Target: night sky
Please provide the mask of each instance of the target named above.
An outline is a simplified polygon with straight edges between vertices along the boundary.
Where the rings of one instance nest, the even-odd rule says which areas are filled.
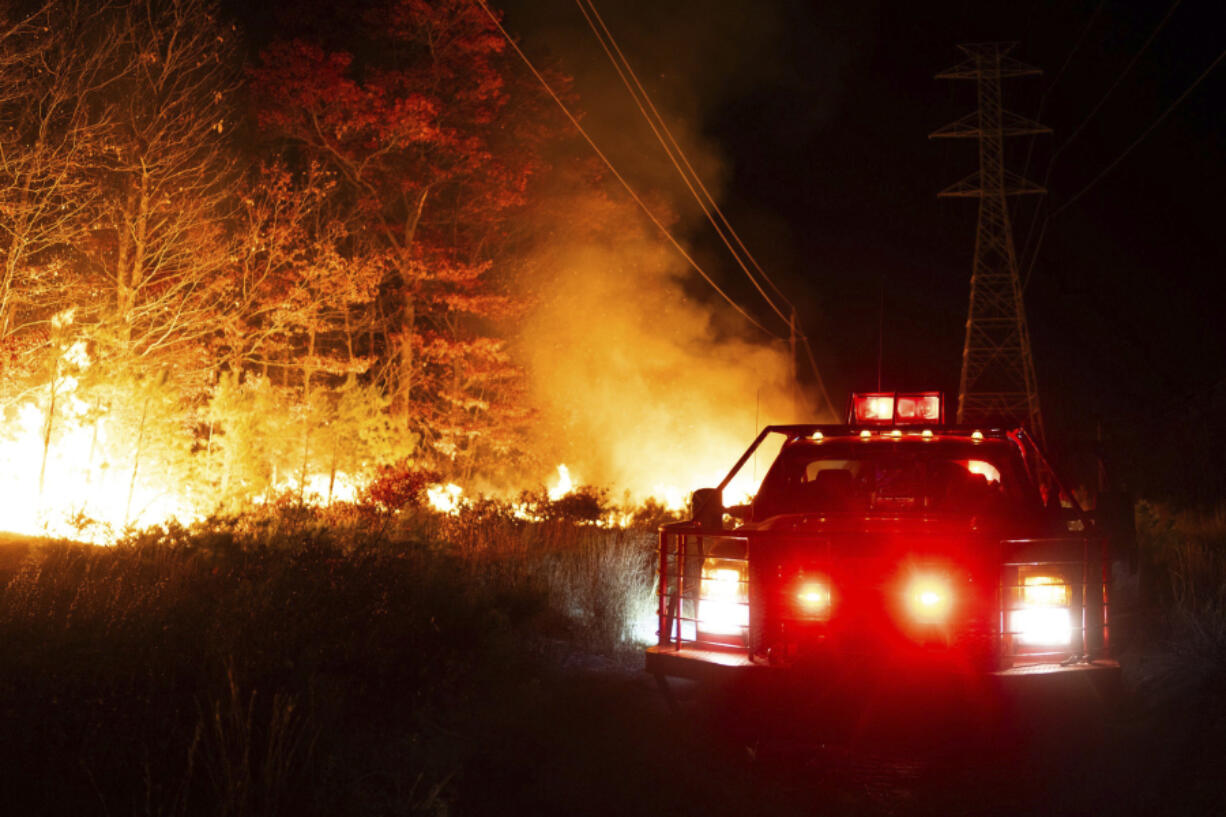
[[[603,0],[597,6],[672,124],[692,135],[695,152],[723,185],[725,210],[758,258],[798,307],[836,403],[850,390],[876,386],[878,319],[884,301],[883,384],[888,388],[938,387],[956,395],[976,221],[975,200],[936,198],[936,193],[978,166],[974,140],[927,140],[927,133],[975,108],[974,82],[932,79],[935,72],[960,62],[959,42],[1017,40],[1014,56],[1044,70],[1044,75],[1005,81],[1004,107],[1050,125],[1054,135],[1009,139],[1009,167],[1049,186],[1048,200],[1013,198],[1014,237],[1020,254],[1050,213],[1074,196],[1152,123],[1226,47],[1218,3],[1183,1],[1073,142],[1068,141],[1171,8],[1167,2],[942,2],[875,4],[856,2]],[[1207,400],[1226,375],[1217,278],[1226,267],[1216,190],[1226,178],[1221,134],[1226,123],[1226,67],[1219,66],[1111,172],[1050,221],[1025,294],[1043,406],[1051,437],[1086,434],[1101,419],[1115,434],[1133,434],[1190,402]],[[681,209],[686,195],[577,10],[569,0],[534,0],[508,4],[506,23],[532,56],[572,74],[594,136],[641,186],[671,191]],[[770,314],[711,232],[694,219],[684,222],[704,264],[764,322]]]

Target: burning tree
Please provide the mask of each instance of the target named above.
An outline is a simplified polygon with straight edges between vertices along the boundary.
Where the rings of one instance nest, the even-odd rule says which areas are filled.
[[[229,106],[236,79],[230,30],[219,24],[204,0],[143,0],[95,6],[53,0],[25,19],[10,22],[0,48],[5,69],[0,99],[9,126],[0,138],[0,214],[5,270],[0,287],[0,340],[11,356],[3,387],[20,437],[30,424],[33,405],[42,415],[39,496],[16,493],[24,507],[39,506],[50,459],[56,467],[57,486],[84,515],[88,497],[115,522],[129,521],[179,477],[192,446],[190,409],[208,368],[201,343],[213,330],[218,274],[229,251],[227,209],[234,154],[228,143]],[[29,481],[21,462],[9,462],[14,479]]]
[[[496,333],[497,322],[512,315],[516,305],[497,284],[491,241],[510,213],[523,204],[526,183],[539,164],[535,151],[537,125],[516,113],[535,96],[518,87],[501,38],[477,5],[456,0],[439,3],[400,0],[371,14],[372,34],[360,61],[348,53],[326,51],[305,41],[278,42],[265,51],[253,76],[261,127],[303,165],[317,163],[334,174],[333,208],[354,238],[346,247],[346,263],[385,263],[362,352],[378,359],[373,373],[389,397],[398,423],[427,443],[423,455],[445,463],[492,451],[504,453],[513,443],[502,434],[523,412],[518,375]]]
[[[315,162],[296,175],[280,161],[256,166],[247,182],[239,217],[235,256],[222,284],[228,309],[221,316],[213,348],[221,374],[208,408],[207,453],[221,458],[209,468],[223,499],[229,500],[277,486],[276,468],[294,470],[300,494],[312,473],[327,473],[326,499],[333,496],[338,472],[367,470],[404,452],[392,438],[386,416],[386,401],[374,386],[361,380],[373,361],[358,352],[371,328],[371,312],[384,266],[377,255],[351,252],[356,238],[332,210],[335,180]],[[273,440],[280,440],[278,452],[269,449]]]
[[[361,16],[341,51],[300,40],[275,41],[244,74],[235,31],[220,22],[210,0],[125,0],[98,4],[50,0],[24,17],[0,10],[0,360],[0,454],[8,464],[0,491],[0,526],[32,530],[50,509],[119,526],[173,515],[185,518],[287,492],[324,500],[356,496],[357,483],[389,463],[458,480],[522,473],[531,416],[524,376],[505,342],[527,307],[509,285],[539,253],[540,235],[584,218],[540,171],[571,134],[533,80],[518,66],[481,6],[464,0],[385,0]],[[599,188],[599,181],[567,155],[579,174],[563,184]]]
[[[90,173],[98,191],[91,220],[91,239],[84,249],[79,271],[90,279],[99,296],[97,341],[120,359],[137,359],[143,367],[156,360],[186,374],[183,363],[214,330],[219,282],[232,252],[227,219],[233,200],[236,158],[226,130],[235,123],[231,107],[236,84],[234,32],[219,24],[205,0],[137,0],[114,9],[104,35],[111,48],[107,89],[93,103],[104,128],[102,148]]]
[[[0,349],[4,366],[4,396],[9,404],[22,396],[20,389],[43,384],[51,343],[53,317],[86,296],[71,273],[72,250],[87,236],[89,213],[98,195],[88,169],[100,150],[104,126],[90,111],[91,101],[107,86],[106,49],[95,49],[99,15],[51,3],[22,18],[6,7],[0,15],[0,166]],[[22,376],[36,375],[34,384]]]

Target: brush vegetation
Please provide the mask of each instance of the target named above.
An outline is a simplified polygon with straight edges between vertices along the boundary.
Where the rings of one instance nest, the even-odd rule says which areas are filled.
[[[1138,536],[1140,548],[1139,574],[1135,585],[1133,607],[1152,617],[1150,626],[1142,647],[1153,660],[1141,679],[1162,697],[1194,697],[1222,715],[1222,725],[1226,728],[1226,505],[1213,510],[1180,510],[1164,505],[1142,502],[1137,507]]]
[[[31,546],[22,560],[7,560],[0,606],[0,709],[3,719],[0,766],[11,781],[4,798],[43,813],[172,814],[360,814],[443,813],[459,791],[475,786],[465,773],[488,742],[478,734],[510,700],[539,685],[541,674],[579,654],[614,661],[632,647],[633,617],[650,612],[654,536],[641,531],[606,530],[562,520],[528,523],[511,519],[506,507],[492,502],[457,519],[413,511],[392,515],[363,505],[321,510],[287,504],[193,526],[150,529],[107,549],[58,542]]]
[[[56,542],[0,542],[0,757],[6,807],[27,813],[137,815],[809,813],[819,801],[833,814],[980,811],[1074,813],[1109,803],[1114,813],[1219,813],[1223,802],[1215,770],[1226,758],[1220,736],[1226,726],[1226,516],[1139,505],[1140,579],[1118,572],[1116,597],[1126,669],[1137,694],[1097,736],[1031,749],[994,743],[982,756],[950,744],[926,753],[922,765],[877,743],[840,750],[808,747],[766,764],[701,718],[669,716],[639,670],[636,624],[651,617],[655,535],[648,529],[609,530],[566,515],[585,503],[538,508],[537,521],[518,520],[510,504],[484,500],[451,517],[407,504],[395,513],[375,501],[316,509],[285,500],[238,515],[133,533],[111,549]],[[1044,781],[1040,804],[1011,791],[1018,777]]]

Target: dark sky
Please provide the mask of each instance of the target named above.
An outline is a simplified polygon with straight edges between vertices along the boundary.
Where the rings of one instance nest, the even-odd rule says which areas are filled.
[[[976,169],[974,140],[929,141],[926,134],[975,107],[974,83],[933,80],[933,74],[960,61],[959,42],[1017,40],[1014,56],[1044,70],[1044,75],[1005,81],[1004,106],[1052,126],[1054,135],[1010,140],[1010,167],[1050,187],[1036,220],[1037,197],[1012,199],[1018,253],[1050,213],[1074,196],[1148,127],[1226,47],[1219,5],[1208,0],[1183,1],[1074,141],[1068,141],[1170,9],[1170,3],[1111,1],[862,3],[783,0],[604,0],[597,5],[652,93],[723,188],[726,212],[760,260],[798,307],[837,402],[850,390],[875,387],[879,311],[884,299],[884,383],[887,388],[957,387],[976,220],[974,200],[935,198],[940,189]],[[1048,223],[1026,297],[1044,412],[1053,435],[1086,430],[1099,413],[1111,427],[1134,431],[1176,403],[1204,398],[1226,375],[1218,277],[1226,267],[1217,190],[1226,179],[1222,140],[1226,120],[1226,66],[1219,66],[1110,173]],[[592,133],[640,185],[672,189],[678,203],[686,195],[570,0],[514,0],[506,4],[508,27],[533,55],[573,75]],[[714,274],[764,321],[770,315],[710,231],[691,226],[689,234]]]

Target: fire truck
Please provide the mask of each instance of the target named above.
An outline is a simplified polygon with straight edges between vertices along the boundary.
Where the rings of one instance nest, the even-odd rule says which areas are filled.
[[[772,425],[764,429],[718,487],[694,492],[692,520],[662,526],[658,537],[658,642],[646,651],[646,668],[665,684],[669,676],[695,679],[810,674],[817,679],[884,671],[897,683],[934,673],[1002,679],[1060,675],[1110,684],[1120,668],[1109,656],[1109,596],[1111,563],[1107,540],[1059,479],[1033,437],[1022,429],[946,425],[941,393],[854,393],[845,425]],[[725,506],[722,493],[769,438],[780,444],[777,455],[748,504]]]

